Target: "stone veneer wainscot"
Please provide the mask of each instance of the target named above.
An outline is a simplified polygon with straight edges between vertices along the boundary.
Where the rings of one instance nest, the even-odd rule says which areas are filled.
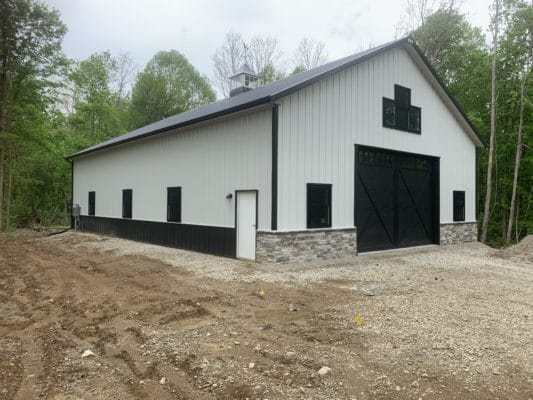
[[[339,258],[357,255],[357,240],[355,228],[345,228],[343,229],[318,229],[298,231],[278,231],[274,232],[264,231],[257,231],[256,254],[257,261],[268,262],[307,261],[319,259],[324,259]]]
[[[443,245],[477,241],[478,234],[477,223],[475,222],[457,222],[453,223],[441,224],[440,229],[440,244]]]

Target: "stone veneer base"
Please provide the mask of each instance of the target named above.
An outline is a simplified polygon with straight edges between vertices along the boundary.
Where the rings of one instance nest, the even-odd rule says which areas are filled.
[[[256,252],[256,260],[262,262],[309,261],[319,259],[329,259],[353,256],[357,255],[357,237],[355,228],[346,228],[344,229],[318,229],[299,231],[291,231],[287,232],[279,231],[274,232],[262,231],[257,231]]]
[[[440,224],[440,245],[454,244],[468,242],[473,242],[477,241],[478,233],[477,222],[458,222],[454,223]]]

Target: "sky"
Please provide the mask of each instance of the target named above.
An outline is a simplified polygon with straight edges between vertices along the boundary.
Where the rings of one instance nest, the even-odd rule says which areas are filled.
[[[43,0],[46,4],[58,10],[68,29],[62,48],[68,57],[78,60],[84,59],[94,53],[110,50],[113,55],[127,51],[141,70],[154,54],[161,50],[175,49],[183,53],[199,71],[211,79],[213,75],[211,56],[222,43],[226,32],[233,31],[241,33],[245,40],[256,35],[277,37],[285,59],[284,68],[291,69],[292,65],[289,61],[301,39],[305,37],[324,42],[331,61],[367,48],[371,45],[378,45],[395,39],[397,23],[407,0],[202,0]],[[489,0],[462,0],[461,8],[471,23],[482,28],[486,32],[489,20]]]

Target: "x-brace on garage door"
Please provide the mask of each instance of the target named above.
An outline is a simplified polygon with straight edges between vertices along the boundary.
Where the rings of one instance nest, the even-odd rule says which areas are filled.
[[[438,243],[439,237],[439,159],[432,157],[362,146],[355,146],[355,224],[357,228],[357,244],[359,252],[396,248]]]

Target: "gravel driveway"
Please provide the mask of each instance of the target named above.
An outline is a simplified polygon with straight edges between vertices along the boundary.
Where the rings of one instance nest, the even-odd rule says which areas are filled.
[[[8,267],[0,269],[0,296],[4,299],[0,315],[0,395],[8,399],[39,398],[66,399],[106,398],[260,399],[533,399],[533,240],[529,238],[507,250],[495,250],[477,243],[405,250],[390,253],[370,254],[342,260],[284,264],[256,264],[94,235],[68,233],[54,237],[0,241],[0,262]],[[95,356],[80,358],[86,348],[94,352]]]

